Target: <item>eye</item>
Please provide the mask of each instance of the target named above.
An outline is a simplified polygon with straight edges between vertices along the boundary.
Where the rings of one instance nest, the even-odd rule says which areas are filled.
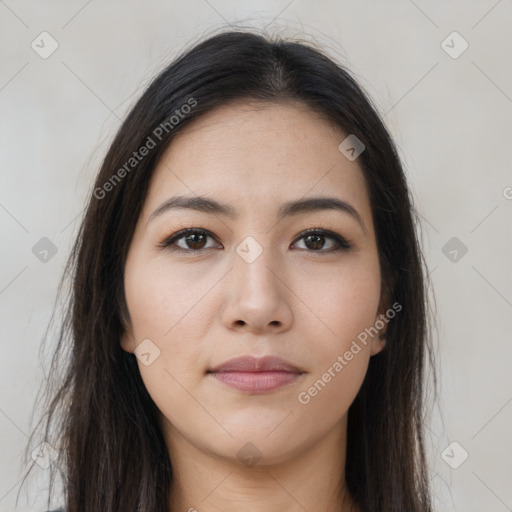
[[[174,251],[186,253],[196,253],[209,248],[218,247],[218,244],[207,246],[207,238],[215,239],[212,234],[205,230],[197,228],[188,228],[183,230],[179,231],[158,244],[161,248],[169,248]],[[295,246],[298,240],[304,239],[305,249],[311,252],[329,253],[343,250],[347,250],[352,246],[342,237],[333,232],[318,228],[311,228],[300,233],[293,245]],[[334,241],[334,246],[327,250],[324,249],[325,240],[331,240],[331,245]]]
[[[195,228],[190,228],[179,231],[159,244],[160,247],[167,247],[180,252],[198,252],[205,248],[212,248],[206,246],[206,241],[208,237],[213,238],[213,236],[208,232],[204,230]],[[176,242],[182,242],[182,245]],[[177,247],[169,247],[173,245]]]
[[[333,232],[318,228],[312,228],[302,232],[296,240],[300,240],[304,239],[304,244],[306,245],[306,249],[310,249],[310,252],[330,253],[342,250],[347,250],[352,246],[342,237]],[[325,240],[329,239],[334,242],[334,247],[328,250],[324,250]]]

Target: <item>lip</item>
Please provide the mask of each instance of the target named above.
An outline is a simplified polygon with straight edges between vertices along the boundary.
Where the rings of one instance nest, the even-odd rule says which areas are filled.
[[[229,372],[259,372],[282,371],[292,373],[304,373],[300,369],[291,363],[279,357],[273,356],[256,357],[250,356],[241,356],[229,360],[209,370],[210,373]]]
[[[212,377],[226,385],[235,389],[252,393],[264,393],[274,391],[297,381],[304,372],[293,364],[281,358],[273,356],[256,357],[250,356],[242,356],[227,361],[207,371]]]

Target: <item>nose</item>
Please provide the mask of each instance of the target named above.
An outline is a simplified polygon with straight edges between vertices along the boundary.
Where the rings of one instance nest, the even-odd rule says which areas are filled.
[[[233,267],[226,282],[225,298],[225,306],[222,313],[222,321],[227,328],[234,330],[249,331],[257,334],[276,333],[290,329],[293,319],[293,315],[290,302],[293,298],[293,294],[287,281],[287,273],[273,251],[266,247],[256,260],[249,263],[236,253],[234,255]]]

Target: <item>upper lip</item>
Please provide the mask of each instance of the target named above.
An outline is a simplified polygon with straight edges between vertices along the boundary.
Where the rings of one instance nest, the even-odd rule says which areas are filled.
[[[241,356],[229,360],[209,370],[210,373],[235,371],[244,372],[257,372],[280,371],[284,371],[292,373],[302,373],[304,372],[291,363],[279,357],[273,356],[256,357],[250,356]]]

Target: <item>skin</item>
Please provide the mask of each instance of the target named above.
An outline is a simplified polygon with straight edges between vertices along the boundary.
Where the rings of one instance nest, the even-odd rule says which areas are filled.
[[[194,512],[233,511],[265,512],[269,510],[322,512],[358,510],[345,488],[345,465],[347,413],[365,377],[370,357],[383,349],[385,341],[376,336],[307,404],[299,403],[298,394],[309,389],[351,345],[359,333],[372,326],[385,307],[381,300],[381,279],[377,246],[366,183],[358,162],[348,160],[337,148],[347,135],[299,103],[259,104],[239,101],[202,115],[177,135],[155,169],[130,248],[125,269],[125,292],[131,323],[121,341],[123,349],[131,353],[146,338],[161,352],[148,366],[137,360],[144,383],[161,412],[161,423],[175,475],[168,499],[171,509]],[[234,357],[248,354],[255,356],[277,355],[293,363],[304,372],[297,381],[273,392],[254,394],[233,389],[207,375],[207,370]],[[152,212],[171,196],[178,195],[205,195],[232,205],[240,215],[236,218],[184,209],[167,211],[147,222]],[[282,202],[320,195],[334,196],[349,203],[356,209],[364,225],[348,214],[331,208],[277,219],[277,210]],[[182,238],[173,245],[189,253],[179,253],[157,245],[181,229],[201,228],[212,234],[194,243]],[[325,228],[350,241],[350,250],[331,252],[338,244],[329,237],[313,240],[296,237],[307,228]],[[248,235],[253,237],[264,251],[250,264],[235,249]],[[250,441],[261,458],[253,467],[243,463],[237,454],[247,452]]]

